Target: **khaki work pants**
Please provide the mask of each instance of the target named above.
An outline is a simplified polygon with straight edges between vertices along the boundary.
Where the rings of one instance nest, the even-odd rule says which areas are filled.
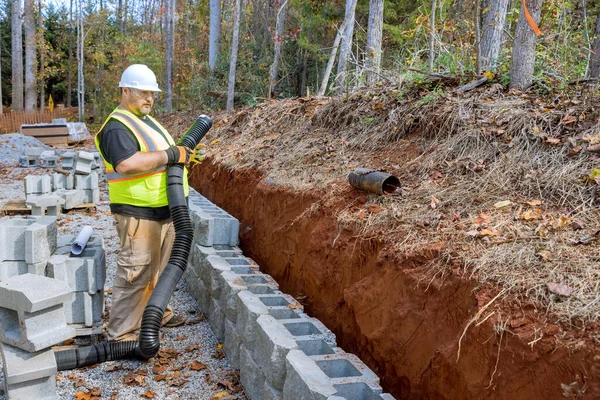
[[[108,341],[136,340],[134,331],[140,328],[142,315],[145,308],[160,275],[168,262],[171,252],[175,235],[173,224],[171,219],[159,221],[151,221],[123,215],[114,214],[117,224],[117,230],[121,245],[121,250],[117,259],[117,270],[114,280],[112,296],[112,303],[108,325]],[[162,320],[163,325],[173,317],[172,309],[168,305]]]

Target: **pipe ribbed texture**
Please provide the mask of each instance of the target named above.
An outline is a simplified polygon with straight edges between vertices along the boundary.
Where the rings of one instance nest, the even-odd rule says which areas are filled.
[[[55,356],[58,370],[67,370],[118,359],[135,358],[146,360],[156,355],[160,348],[159,332],[166,307],[178,282],[186,268],[193,240],[193,229],[183,188],[184,182],[184,167],[178,163],[167,168],[167,192],[169,207],[175,230],[175,239],[169,260],[155,287],[142,316],[139,341],[128,341],[113,343],[104,342],[90,346],[73,349],[56,351]],[[213,122],[207,115],[200,115],[177,144],[191,148],[195,148],[211,127]]]

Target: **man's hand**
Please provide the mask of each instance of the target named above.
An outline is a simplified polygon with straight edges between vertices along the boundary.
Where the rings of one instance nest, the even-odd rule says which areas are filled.
[[[165,150],[167,155],[168,159],[167,165],[176,164],[189,164],[190,157],[193,151],[187,147],[183,146],[172,146]]]
[[[206,145],[201,143],[197,145],[194,149],[192,154],[190,158],[190,163],[195,164],[201,164],[202,162],[205,158],[205,153]]]

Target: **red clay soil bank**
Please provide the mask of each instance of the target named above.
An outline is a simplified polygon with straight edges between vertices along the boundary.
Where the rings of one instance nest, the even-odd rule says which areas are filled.
[[[239,219],[243,252],[257,261],[262,271],[273,276],[285,293],[307,297],[302,301],[308,314],[319,319],[337,335],[339,345],[345,350],[356,354],[380,376],[384,389],[400,399],[564,399],[562,385],[577,382],[572,389],[575,393],[585,387],[584,399],[600,399],[600,355],[588,344],[573,348],[555,346],[556,326],[546,326],[543,339],[529,346],[531,327],[528,322],[534,310],[514,311],[523,315],[501,335],[495,329],[496,318],[490,318],[478,326],[471,326],[462,341],[460,358],[457,362],[458,343],[465,327],[481,307],[493,297],[474,290],[474,284],[452,275],[442,283],[434,281],[426,291],[425,266],[439,253],[443,243],[433,243],[412,254],[390,254],[379,242],[356,239],[355,233],[343,230],[331,246],[339,232],[334,210],[313,206],[319,199],[319,193],[299,193],[266,183],[256,171],[234,170],[206,162],[192,174],[191,183],[195,189]],[[358,193],[349,188],[348,194],[356,197]]]

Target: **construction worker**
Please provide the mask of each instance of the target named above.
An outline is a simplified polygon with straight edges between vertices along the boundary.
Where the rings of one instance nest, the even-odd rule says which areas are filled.
[[[168,206],[166,176],[166,167],[171,164],[188,164],[192,150],[181,146],[177,146],[165,128],[149,115],[154,103],[155,95],[160,92],[155,75],[146,65],[132,64],[122,74],[119,86],[121,90],[121,102],[107,119],[94,140],[105,163],[111,210],[114,216],[121,247],[117,260],[117,270],[114,279],[107,339],[111,341],[136,340],[135,331],[140,328],[143,311],[159,278],[169,259],[175,235]],[[170,306],[165,309],[162,326],[172,327],[182,325],[187,317],[174,315]],[[184,194],[188,196],[187,170],[184,174]]]

